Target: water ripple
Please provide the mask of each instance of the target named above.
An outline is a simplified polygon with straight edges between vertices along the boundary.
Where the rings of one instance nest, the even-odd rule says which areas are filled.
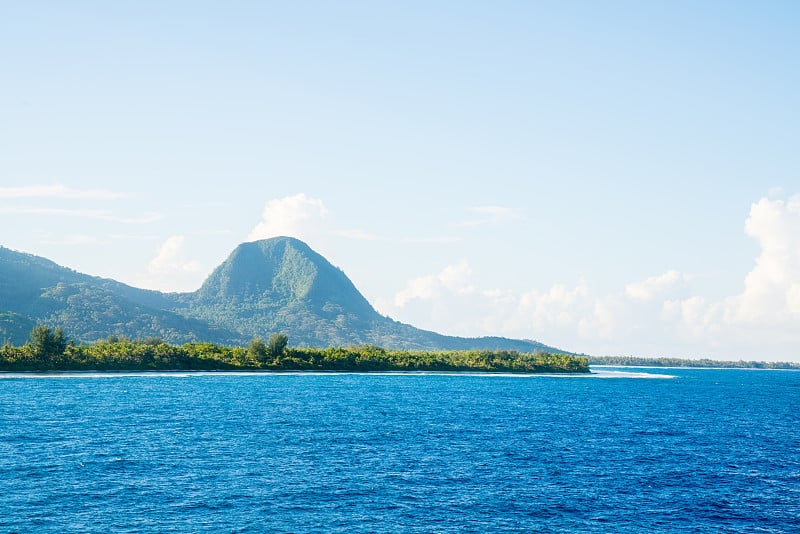
[[[799,373],[750,373],[739,370],[604,371],[580,381],[563,377],[473,376],[446,374],[159,374],[48,376],[0,381],[0,532],[340,532],[790,532],[800,512]]]

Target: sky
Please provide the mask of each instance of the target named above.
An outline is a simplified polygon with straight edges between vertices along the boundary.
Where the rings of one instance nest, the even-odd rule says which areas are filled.
[[[111,2],[0,2],[0,245],[47,258],[78,271],[164,291],[192,291],[239,243],[280,235],[299,237],[345,272],[380,313],[418,327],[461,336],[498,335],[536,340],[567,350],[591,354],[800,361],[800,33],[800,4],[788,1],[350,2],[163,1]]]

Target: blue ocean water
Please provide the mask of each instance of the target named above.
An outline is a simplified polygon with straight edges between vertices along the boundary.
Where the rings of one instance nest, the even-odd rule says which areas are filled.
[[[419,532],[799,532],[800,523],[800,372],[696,369],[605,369],[590,377],[380,374],[292,374],[0,375],[0,532],[154,532]]]

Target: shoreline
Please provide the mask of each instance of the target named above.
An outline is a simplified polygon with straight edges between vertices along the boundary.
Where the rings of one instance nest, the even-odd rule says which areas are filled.
[[[87,370],[48,370],[42,371],[0,370],[0,377],[12,375],[34,376],[95,375],[123,375],[127,376],[150,375],[177,375],[181,374],[231,376],[278,375],[342,375],[346,374],[359,375],[394,375],[423,376],[427,375],[454,376],[584,376],[591,375],[592,371],[582,372],[569,372],[547,371],[538,372],[524,371],[517,372],[511,371],[489,371],[473,370],[453,371],[431,370],[394,370],[376,371],[354,370],[273,370],[267,369],[233,370],[183,369],[143,370],[139,369],[123,370]]]

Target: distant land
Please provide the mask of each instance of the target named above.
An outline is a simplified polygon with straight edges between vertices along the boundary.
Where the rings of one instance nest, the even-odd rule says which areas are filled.
[[[65,338],[62,328],[52,329],[45,325],[37,325],[31,333],[30,342],[19,348],[6,344],[0,347],[0,371],[20,372],[193,370],[198,371],[274,371],[420,372],[567,373],[590,373],[588,359],[574,355],[534,352],[474,350],[470,351],[390,351],[374,345],[324,348],[289,348],[286,334],[272,334],[266,344],[259,338],[253,339],[246,347],[225,347],[206,342],[171,345],[159,339],[133,340],[110,337],[93,343],[77,345]]]
[[[186,293],[166,293],[136,288],[113,280],[83,274],[59,265],[45,258],[0,247],[0,343],[24,344],[37,324],[63,328],[67,336],[77,342],[88,343],[116,336],[134,339],[159,338],[169,343],[207,342],[228,346],[244,346],[254,338],[281,332],[287,335],[292,346],[314,348],[359,345],[374,345],[393,350],[510,350],[522,352],[569,353],[533,340],[518,340],[501,337],[454,337],[416,328],[379,314],[357,289],[345,274],[300,240],[286,236],[240,244],[221,265],[216,268],[197,291]]]
[[[721,361],[704,358],[698,359],[670,358],[672,357],[649,358],[632,356],[591,356],[587,358],[591,365],[627,366],[634,367],[674,367],[697,368],[705,367],[753,369],[800,369],[800,363],[786,362],[773,362],[740,360],[734,361]]]

